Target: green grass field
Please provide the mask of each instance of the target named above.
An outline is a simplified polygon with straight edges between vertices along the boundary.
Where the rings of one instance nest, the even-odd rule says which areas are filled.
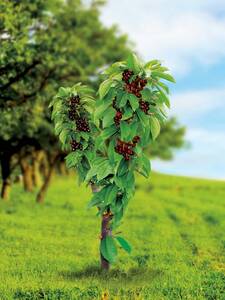
[[[99,234],[100,220],[95,214],[95,209],[87,210],[86,205],[91,195],[89,190],[84,187],[78,187],[73,176],[65,177],[56,177],[50,188],[44,205],[38,205],[34,203],[34,194],[25,194],[20,185],[14,186],[9,203],[0,203],[0,300],[17,299],[100,299],[104,291],[108,296],[104,299],[192,299],[225,299],[225,277],[224,273],[225,235],[225,182],[191,179],[153,174],[150,180],[137,179],[137,190],[135,198],[131,201],[120,229],[123,236],[129,240],[133,247],[132,255],[128,255],[120,249],[117,263],[113,265],[109,274],[102,274],[99,270]]]

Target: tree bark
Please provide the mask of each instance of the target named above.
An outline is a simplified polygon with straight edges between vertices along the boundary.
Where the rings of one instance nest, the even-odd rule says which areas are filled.
[[[101,230],[101,240],[105,238],[107,237],[105,236],[111,236],[112,234],[112,232],[110,228],[110,222],[112,219],[112,215],[110,212],[102,215]],[[109,261],[107,261],[102,255],[100,251],[100,261],[101,269],[107,271],[110,269],[110,265]],[[91,184],[91,188],[93,193],[97,193],[100,189],[95,184]]]
[[[35,187],[39,187],[40,186],[42,181],[41,178],[40,171],[40,167],[41,161],[43,157],[43,153],[40,151],[34,151],[36,152],[32,153],[32,176],[33,184]]]
[[[47,190],[49,186],[54,172],[54,168],[56,163],[58,159],[58,155],[56,155],[50,163],[48,172],[44,182],[39,191],[36,198],[36,202],[39,203],[43,203]]]
[[[10,164],[11,156],[6,154],[2,154],[1,159],[1,164],[2,182],[1,197],[3,200],[7,200],[9,197],[10,190],[11,186],[10,175],[11,171],[10,168]]]
[[[60,160],[59,165],[59,171],[60,175],[66,176],[67,174],[68,176],[68,170],[65,165],[65,162],[61,162]]]
[[[106,213],[102,215],[101,232],[101,239],[103,239],[107,237],[112,235],[112,232],[110,228],[110,221],[112,220],[112,216],[111,213]],[[110,269],[110,265],[109,261],[104,258],[100,251],[101,268],[103,270],[108,271]]]
[[[32,166],[27,162],[27,158],[22,158],[20,162],[22,174],[23,176],[23,180],[24,190],[28,192],[32,192],[33,190],[33,185],[32,170]]]
[[[49,160],[48,160],[46,152],[42,151],[42,157],[40,165],[40,172],[42,176],[43,178],[44,176],[44,180],[47,178],[49,170]]]

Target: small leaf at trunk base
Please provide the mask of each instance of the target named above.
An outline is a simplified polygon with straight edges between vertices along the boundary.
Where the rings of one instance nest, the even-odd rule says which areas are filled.
[[[129,243],[123,238],[119,236],[116,237],[116,238],[120,245],[126,252],[131,253],[132,249]]]
[[[101,240],[100,250],[102,255],[105,259],[111,263],[115,262],[117,254],[117,250],[115,242],[112,236],[106,236],[105,238]]]

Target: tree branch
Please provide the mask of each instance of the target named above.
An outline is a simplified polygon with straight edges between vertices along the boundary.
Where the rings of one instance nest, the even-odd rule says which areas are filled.
[[[3,91],[9,87],[9,86],[18,81],[32,69],[37,65],[41,63],[40,62],[39,60],[35,60],[31,65],[27,66],[24,70],[20,72],[14,77],[10,78],[8,82],[5,84],[1,86],[0,87],[1,91]]]

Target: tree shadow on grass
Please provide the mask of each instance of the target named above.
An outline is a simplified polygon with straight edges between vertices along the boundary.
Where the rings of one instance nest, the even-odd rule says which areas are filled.
[[[66,280],[72,281],[74,280],[91,279],[95,279],[103,281],[106,280],[121,281],[141,281],[152,280],[159,277],[163,275],[163,271],[156,269],[146,268],[148,267],[131,268],[127,271],[125,271],[118,269],[113,269],[108,272],[104,271],[103,271],[97,266],[92,265],[94,266],[89,266],[83,269],[84,270],[72,271],[62,271],[59,275],[63,277]]]

